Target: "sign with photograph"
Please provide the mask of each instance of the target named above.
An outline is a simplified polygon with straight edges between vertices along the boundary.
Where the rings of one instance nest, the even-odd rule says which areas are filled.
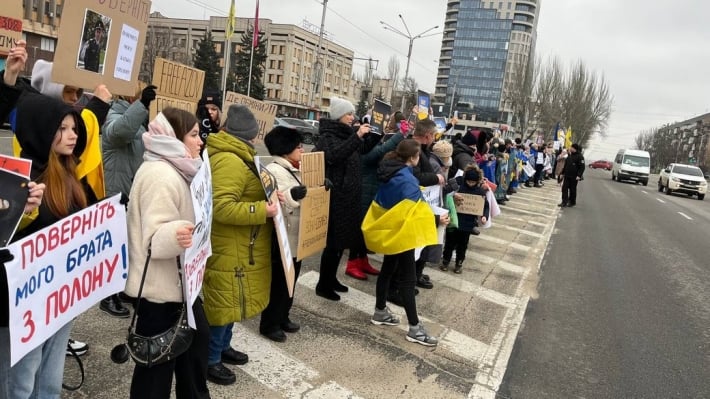
[[[376,98],[375,100],[372,112],[372,117],[370,122],[371,128],[372,133],[383,135],[385,128],[389,122],[389,120],[391,113],[391,105],[384,102]]]
[[[0,169],[0,186],[3,187],[0,197],[0,248],[6,247],[12,238],[21,220],[29,193],[28,187],[29,179],[19,174],[4,169]]]
[[[418,112],[418,120],[427,119],[429,115],[429,111],[431,104],[430,99],[430,95],[423,91],[419,90],[417,97],[418,99],[417,104]]]
[[[225,121],[228,113],[229,106],[233,104],[239,104],[247,106],[253,114],[259,127],[259,132],[254,142],[262,143],[265,135],[271,130],[273,126],[277,108],[276,104],[269,104],[264,102],[235,92],[227,91],[223,102],[222,111],[222,125]]]
[[[457,213],[462,214],[474,215],[478,216],[483,215],[485,202],[485,198],[481,195],[471,194],[458,193],[457,195],[461,196],[462,200],[459,204],[458,202],[456,208]]]
[[[22,1],[18,0],[11,0],[4,3],[0,12],[0,55],[7,55],[10,49],[14,47],[16,42],[22,38],[22,28],[23,12]]]
[[[40,345],[66,324],[105,298],[125,289],[128,270],[128,257],[125,207],[120,202],[120,194],[88,207],[12,244],[8,248],[14,256],[14,260],[4,263],[7,273],[9,309],[9,322],[11,365],[15,364],[29,352]]]
[[[83,88],[92,89],[99,84],[106,84],[114,94],[135,95],[138,81],[138,73],[145,43],[147,26],[151,5],[151,0],[118,1],[84,0],[73,0],[63,2],[62,22],[59,29],[52,76],[54,82]]]
[[[184,110],[194,114],[197,108],[197,104],[202,96],[205,72],[173,61],[158,57],[155,61],[152,80],[152,84],[156,86],[156,99],[150,103],[150,119],[152,120],[159,112],[168,107],[172,107]]]

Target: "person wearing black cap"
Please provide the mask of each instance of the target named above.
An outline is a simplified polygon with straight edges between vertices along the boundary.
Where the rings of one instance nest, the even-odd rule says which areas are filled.
[[[100,20],[95,24],[94,31],[94,37],[85,42],[81,52],[83,56],[84,65],[84,69],[95,72],[99,72],[100,58],[102,44],[102,40],[104,33],[104,23]]]
[[[557,206],[564,207],[572,207],[576,205],[577,191],[577,184],[582,179],[585,168],[585,161],[581,151],[581,146],[577,143],[573,143],[569,150],[569,153],[562,171],[563,175],[562,194],[562,202]]]
[[[282,206],[286,227],[288,242],[294,256],[298,245],[298,235],[300,223],[300,203],[305,197],[307,193],[307,188],[301,181],[300,163],[303,150],[300,133],[296,130],[282,126],[276,126],[264,137],[264,144],[274,160],[265,167],[275,178],[278,190],[283,193],[284,199]],[[290,320],[289,313],[293,303],[293,297],[289,296],[286,278],[280,252],[278,240],[274,232],[272,236],[271,257],[272,278],[269,303],[262,313],[259,330],[262,335],[276,342],[284,342],[287,338],[285,333],[294,333],[300,330],[299,324]],[[301,269],[301,262],[294,257],[294,288]]]
[[[206,91],[198,103],[196,115],[199,122],[200,135],[205,145],[206,145],[208,135],[219,132],[221,121],[221,108],[222,102],[221,95],[217,92],[212,93]]]

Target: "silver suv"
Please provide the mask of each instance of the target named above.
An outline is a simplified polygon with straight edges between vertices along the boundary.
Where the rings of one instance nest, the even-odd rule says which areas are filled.
[[[658,192],[664,191],[669,195],[674,192],[684,193],[690,196],[696,195],[700,201],[704,199],[708,184],[701,169],[696,166],[675,163],[671,163],[665,169],[661,171],[658,182]]]

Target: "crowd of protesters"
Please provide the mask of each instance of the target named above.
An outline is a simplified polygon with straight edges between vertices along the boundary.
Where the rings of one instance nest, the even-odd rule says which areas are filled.
[[[303,148],[299,132],[282,126],[274,128],[263,141],[273,161],[265,167],[276,180],[277,200],[266,197],[255,158],[259,125],[249,108],[237,104],[223,111],[218,93],[205,93],[195,113],[166,107],[149,121],[149,109],[156,96],[156,86],[139,86],[133,96],[114,96],[101,84],[86,103],[83,89],[51,82],[52,63],[37,61],[31,83],[18,77],[28,57],[22,40],[10,52],[0,81],[0,117],[11,115],[16,155],[33,160],[29,196],[15,241],[107,197],[120,194],[127,209],[127,226],[130,261],[125,292],[101,300],[99,308],[113,317],[130,317],[129,304],[136,308],[136,332],[149,337],[170,328],[180,316],[185,300],[178,267],[186,249],[192,246],[195,218],[189,185],[208,154],[211,172],[213,217],[211,223],[212,256],[207,259],[202,295],[192,306],[197,328],[188,351],[165,363],[151,366],[135,364],[129,397],[169,398],[173,389],[177,398],[210,398],[207,382],[225,385],[236,383],[236,373],[224,364],[245,365],[250,357],[231,345],[240,341],[235,323],[260,315],[259,333],[274,342],[283,342],[301,326],[290,317],[292,301],[272,220],[282,207],[290,248],[297,247],[301,202],[309,193],[301,178],[300,165]],[[409,326],[406,340],[433,347],[439,340],[428,333],[417,313],[416,298],[418,288],[432,289],[435,283],[426,272],[427,265],[463,273],[470,235],[479,235],[504,204],[521,186],[539,187],[556,174],[563,185],[563,205],[573,206],[584,163],[576,144],[555,159],[549,146],[507,140],[487,129],[470,130],[451,140],[443,139],[434,121],[422,119],[412,126],[401,112],[392,114],[382,136],[356,118],[353,103],[333,96],[328,117],[320,120],[320,138],[313,150],[325,153],[325,188],[331,193],[326,245],[321,254],[316,296],[336,302],[350,290],[337,276],[344,253],[348,253],[344,274],[360,281],[376,275],[372,290],[377,301],[370,321],[376,325],[399,325],[399,317],[390,310],[388,302],[403,306]],[[71,321],[10,368],[7,302],[0,303],[0,398],[60,398],[66,352],[85,354],[89,344],[71,340]],[[468,196],[483,196],[484,207],[480,215],[456,212]],[[380,270],[370,265],[370,252],[385,255]],[[294,258],[295,279],[300,275],[301,261]],[[0,266],[0,283],[6,284],[5,268]],[[436,194],[425,199],[422,188]],[[3,251],[3,262],[11,255]]]

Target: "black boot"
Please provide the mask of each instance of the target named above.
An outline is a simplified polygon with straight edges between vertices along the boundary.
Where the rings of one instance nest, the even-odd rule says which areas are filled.
[[[123,305],[121,301],[118,297],[119,296],[115,294],[111,296],[103,299],[100,304],[100,310],[101,310],[114,317],[121,318],[126,318],[130,317],[130,311]]]
[[[454,272],[454,273],[459,274],[463,273],[462,272],[463,259],[457,259],[455,263]]]

